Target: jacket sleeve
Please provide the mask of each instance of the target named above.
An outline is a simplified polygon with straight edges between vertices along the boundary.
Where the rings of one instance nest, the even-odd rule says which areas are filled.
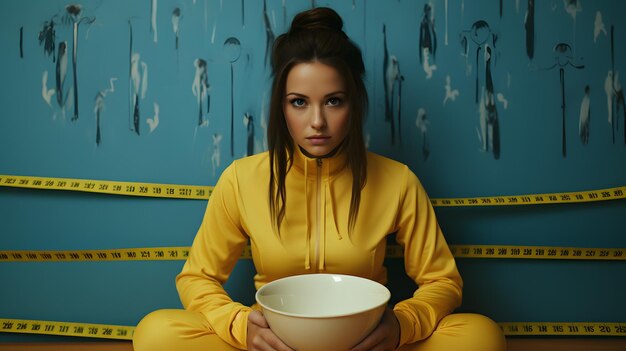
[[[423,187],[413,172],[406,168],[404,193],[400,197],[396,240],[404,249],[405,272],[415,281],[418,287],[411,298],[401,301],[394,306],[394,311],[400,325],[400,345],[415,342],[426,338],[431,335],[440,320],[460,305],[462,297],[462,280],[458,271],[453,257],[437,222],[435,214],[429,199]]]
[[[231,299],[223,287],[248,240],[247,236],[241,227],[237,203],[239,194],[234,163],[223,172],[210,197],[203,220],[191,247],[189,256],[181,272],[176,279],[176,284],[183,306],[188,310],[200,312],[204,315],[216,334],[223,340],[234,347],[241,349],[246,349],[247,319],[251,309]]]

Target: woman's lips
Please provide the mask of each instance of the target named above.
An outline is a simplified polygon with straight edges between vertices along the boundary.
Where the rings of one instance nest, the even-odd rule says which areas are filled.
[[[314,145],[319,145],[324,144],[331,138],[328,136],[313,136],[306,138]]]

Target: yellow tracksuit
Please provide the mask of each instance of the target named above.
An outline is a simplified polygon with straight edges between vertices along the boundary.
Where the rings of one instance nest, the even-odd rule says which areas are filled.
[[[154,312],[143,319],[135,331],[134,342],[135,350],[221,350],[246,348],[247,316],[256,305],[251,307],[232,301],[222,287],[247,243],[251,244],[253,260],[257,273],[254,278],[257,289],[266,283],[286,276],[319,272],[357,275],[386,284],[387,272],[383,265],[387,235],[396,232],[396,241],[403,247],[406,272],[419,286],[412,297],[396,304],[393,309],[400,325],[400,345],[402,350],[453,350],[457,349],[489,351],[504,350],[504,339],[497,325],[486,317],[470,314],[448,315],[461,304],[462,282],[453,257],[440,230],[428,197],[416,176],[407,166],[376,154],[368,153],[367,182],[362,191],[358,217],[352,232],[348,234],[348,215],[350,206],[352,177],[349,169],[344,166],[345,154],[323,159],[306,158],[296,147],[293,166],[286,176],[286,214],[279,234],[274,232],[268,203],[269,181],[269,156],[267,152],[235,161],[223,172],[210,198],[203,221],[193,243],[189,258],[175,281],[185,310],[163,310]]]

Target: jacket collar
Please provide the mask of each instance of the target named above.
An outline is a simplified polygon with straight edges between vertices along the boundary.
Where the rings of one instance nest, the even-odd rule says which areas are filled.
[[[310,157],[303,153],[300,147],[296,147],[294,151],[294,161],[292,166],[296,171],[309,177],[315,177],[317,172],[310,170],[315,170],[318,165],[321,165],[322,176],[327,176],[331,178],[340,173],[346,168],[346,162],[347,156],[345,151],[339,150],[334,155],[320,158]]]

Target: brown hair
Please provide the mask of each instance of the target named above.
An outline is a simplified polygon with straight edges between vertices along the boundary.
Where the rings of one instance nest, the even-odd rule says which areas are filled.
[[[337,152],[347,152],[346,165],[351,171],[353,180],[349,217],[349,232],[353,229],[358,213],[362,189],[366,180],[366,151],[363,136],[363,122],[367,112],[368,98],[363,79],[365,69],[360,49],[348,37],[343,31],[343,20],[333,9],[321,7],[299,13],[294,17],[289,31],[279,36],[274,43],[271,60],[273,80],[269,114],[268,132],[268,145],[270,161],[269,201],[271,214],[275,220],[274,224],[278,232],[285,213],[286,194],[285,185],[285,177],[292,165],[295,146],[287,128],[283,107],[287,76],[292,68],[299,63],[319,62],[332,67],[345,79],[347,96],[350,103],[350,109],[348,133]]]

